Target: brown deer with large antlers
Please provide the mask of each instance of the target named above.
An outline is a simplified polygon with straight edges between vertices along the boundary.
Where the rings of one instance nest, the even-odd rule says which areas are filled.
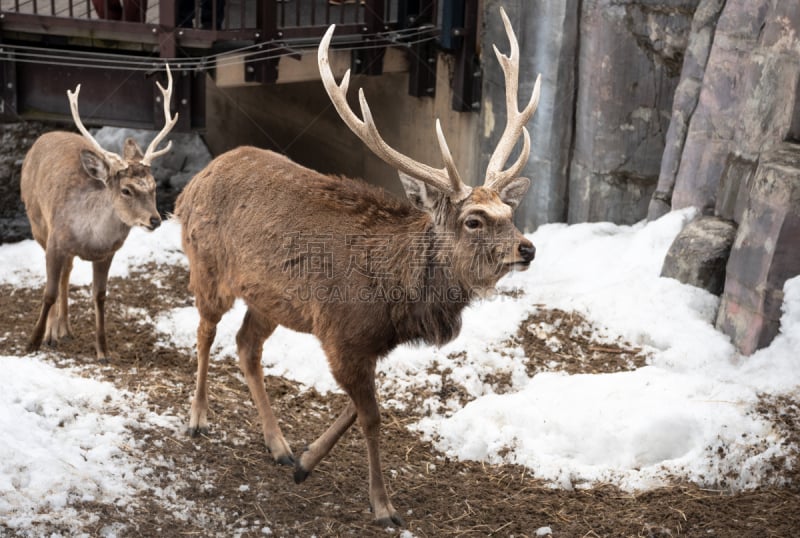
[[[525,270],[534,257],[535,247],[513,226],[512,215],[528,188],[530,180],[516,176],[529,158],[530,140],[525,126],[537,106],[540,85],[538,79],[531,99],[521,112],[517,106],[518,46],[505,12],[501,13],[511,45],[510,57],[496,51],[505,73],[509,106],[508,125],[491,159],[483,186],[472,188],[462,183],[437,120],[437,135],[445,165],[441,170],[415,161],[388,146],[377,131],[362,91],[359,95],[363,120],[358,118],[345,101],[350,72],[338,86],[329,67],[328,51],[334,27],[328,29],[318,49],[318,62],[323,83],[342,120],[375,153],[399,171],[410,202],[395,200],[380,190],[350,179],[322,175],[270,151],[245,146],[223,154],[192,179],[177,201],[176,214],[182,225],[182,243],[190,265],[190,290],[194,293],[201,320],[197,332],[197,385],[190,412],[189,433],[207,432],[209,354],[219,321],[238,296],[248,307],[236,339],[240,365],[259,413],[266,444],[276,462],[294,466],[294,480],[300,484],[358,418],[366,439],[369,470],[369,499],[376,521],[383,525],[404,524],[385,490],[379,455],[379,409],[376,399],[375,362],[403,342],[445,343],[459,334],[462,311],[472,299],[493,289],[498,279],[513,269]],[[351,399],[341,415],[295,459],[273,414],[265,388],[261,360],[264,342],[278,325],[317,336],[325,352],[334,378]],[[519,136],[524,140],[521,155],[510,168],[503,169]]]
[[[167,65],[168,88],[156,82],[162,94],[166,124],[143,153],[131,137],[125,141],[122,155],[104,150],[82,123],[78,110],[79,84],[74,91],[67,91],[73,120],[81,134],[57,131],[47,133],[38,138],[27,153],[21,169],[21,194],[35,239],[46,251],[46,281],[40,313],[29,342],[28,351],[36,351],[43,341],[52,346],[60,340],[72,336],[68,315],[68,287],[74,256],[93,262],[93,295],[96,324],[96,353],[100,360],[108,359],[104,310],[108,273],[114,254],[122,245],[132,227],[137,225],[152,230],[161,225],[161,218],[156,208],[156,184],[150,170],[151,161],[171,150],[171,141],[161,151],[156,148],[176,124],[179,115],[170,116],[170,102],[172,91],[172,76]]]

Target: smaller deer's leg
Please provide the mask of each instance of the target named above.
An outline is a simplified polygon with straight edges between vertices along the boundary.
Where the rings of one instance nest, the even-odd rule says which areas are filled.
[[[69,322],[68,309],[69,279],[73,264],[73,257],[67,257],[60,272],[57,298],[56,302],[49,312],[43,342],[48,345],[55,346],[59,341],[63,341],[72,336],[71,329]]]
[[[341,414],[321,436],[308,446],[297,460],[295,466],[294,478],[295,482],[299,484],[305,480],[320,461],[326,456],[341,437],[350,427],[354,423],[357,416],[356,408],[354,404],[351,400]]]
[[[203,317],[201,312],[201,317],[197,332],[197,358],[198,362],[197,369],[196,390],[192,401],[188,431],[190,435],[195,436],[208,433],[208,396],[207,379],[210,350],[216,334],[216,327],[220,317],[211,320]]]
[[[92,287],[95,310],[96,330],[96,348],[97,358],[102,361],[107,360],[108,355],[108,351],[105,332],[105,320],[104,309],[105,305],[108,274],[113,256],[113,255],[106,259],[93,262],[93,285]]]
[[[294,465],[294,458],[291,450],[282,433],[272,410],[269,398],[265,389],[263,370],[261,364],[261,358],[264,340],[275,330],[276,325],[260,320],[249,308],[236,338],[238,350],[240,367],[244,374],[253,399],[261,419],[264,438],[268,449],[277,463],[288,465]]]
[[[59,341],[71,336],[71,332],[68,317],[68,299],[69,279],[72,268],[72,258],[68,256],[65,260],[59,276],[59,284],[56,302],[51,309],[48,316],[43,342],[48,345],[55,346]]]
[[[27,351],[32,352],[40,348],[45,332],[49,313],[57,298],[60,275],[66,259],[66,257],[50,244],[46,251],[46,281],[40,313],[28,344]]]

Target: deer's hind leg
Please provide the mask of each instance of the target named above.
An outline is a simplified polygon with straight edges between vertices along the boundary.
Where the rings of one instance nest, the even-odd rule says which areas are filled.
[[[266,392],[262,365],[261,360],[264,342],[276,328],[275,324],[258,316],[253,310],[248,309],[236,338],[240,365],[260,417],[265,441],[268,449],[277,463],[285,465],[294,465],[294,458],[290,447],[283,435],[272,410],[269,397]]]
[[[217,289],[202,288],[194,285],[194,280],[197,276],[197,272],[193,269],[190,273],[190,290],[195,291],[196,305],[200,316],[200,320],[197,331],[197,372],[195,393],[191,404],[190,417],[187,433],[193,436],[208,433],[208,372],[210,356],[210,350],[216,335],[216,328],[223,314],[233,306],[234,296],[219,294]],[[206,283],[213,282],[212,278],[207,278]]]

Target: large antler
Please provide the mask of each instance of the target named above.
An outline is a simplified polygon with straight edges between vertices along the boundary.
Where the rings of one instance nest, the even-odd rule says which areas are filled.
[[[343,78],[341,84],[336,83],[329,62],[328,51],[335,25],[331,25],[326,32],[318,48],[318,64],[322,82],[334,106],[342,119],[351,130],[357,136],[366,144],[369,149],[385,162],[408,175],[424,182],[446,193],[455,201],[464,200],[471,190],[461,180],[443,134],[439,120],[436,120],[436,134],[445,167],[438,169],[416,161],[390,147],[382,138],[376,127],[362,89],[359,89],[359,100],[363,121],[354,113],[347,102],[346,96],[349,84],[350,70],[348,69]]]
[[[164,111],[165,123],[164,127],[151,142],[145,152],[144,156],[140,162],[144,165],[150,165],[154,159],[166,153],[171,149],[172,141],[170,141],[163,149],[156,151],[158,145],[176,125],[178,118],[177,111],[173,117],[170,113],[170,104],[173,87],[173,81],[170,69],[167,63],[166,68],[168,80],[168,85],[166,89],[157,81],[155,82],[162,94]]]
[[[78,109],[78,99],[81,87],[79,83],[73,91],[67,90],[67,94],[70,105],[72,116],[76,126],[81,133],[104,158],[108,164],[112,174],[116,173],[127,168],[128,165],[124,159],[117,154],[104,150],[92,135],[88,131],[82,123]]]
[[[504,9],[500,7],[500,12],[510,44],[510,52],[508,56],[504,55],[493,45],[494,50],[504,72],[506,88],[507,122],[503,133],[494,152],[491,157],[487,169],[484,186],[499,191],[517,176],[527,162],[530,152],[530,136],[525,126],[537,108],[540,95],[541,75],[537,76],[530,100],[526,107],[520,112],[518,108],[519,46],[513,29]],[[502,170],[521,133],[523,137],[523,148],[518,158],[510,168]]]

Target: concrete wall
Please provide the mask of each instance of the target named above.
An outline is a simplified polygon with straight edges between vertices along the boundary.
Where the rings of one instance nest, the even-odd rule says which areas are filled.
[[[517,224],[530,231],[546,222],[564,222],[567,218],[568,194],[568,172],[572,149],[575,97],[576,62],[580,0],[549,1],[503,0],[486,0],[484,7],[484,25],[481,37],[483,77],[483,95],[481,113],[481,170],[485,169],[506,122],[505,85],[503,74],[492,48],[494,43],[502,53],[508,54],[509,46],[499,13],[500,5],[504,7],[514,27],[520,47],[519,101],[524,105],[530,97],[537,74],[542,75],[542,89],[538,109],[528,127],[532,141],[531,156],[522,174],[532,180],[531,189],[516,214]],[[509,162],[517,157],[515,152]]]
[[[210,81],[208,87],[208,116],[206,140],[213,153],[217,154],[241,145],[250,144],[284,153],[297,162],[324,173],[336,173],[365,179],[398,194],[403,193],[395,170],[373,155],[339,118],[319,80],[283,84],[220,88]],[[362,87],[382,137],[395,149],[417,160],[436,167],[443,166],[435,135],[435,118],[440,118],[446,138],[464,181],[471,184],[481,179],[476,172],[477,161],[478,114],[451,111],[452,94],[449,87],[452,70],[448,57],[440,55],[437,67],[436,98],[416,98],[408,95],[408,73],[388,73],[378,77],[352,76],[348,95],[351,105],[358,111],[357,88]],[[342,75],[347,62],[332,62],[337,78]]]
[[[491,45],[508,54],[508,41],[498,11],[502,4],[513,23],[520,47],[519,102],[527,103],[537,74],[542,73],[542,93],[538,111],[529,125],[532,141],[531,157],[522,174],[532,179],[532,187],[516,216],[519,227],[530,232],[543,223],[608,220],[628,224],[643,219],[657,182],[674,93],[694,11],[699,0],[483,0],[480,16],[479,53],[483,75],[480,113],[451,111],[451,56],[438,55],[436,98],[416,98],[408,96],[406,67],[396,65],[399,48],[387,53],[387,73],[379,77],[353,77],[349,99],[355,105],[357,87],[363,86],[382,135],[394,148],[430,165],[442,166],[434,131],[434,118],[439,117],[464,181],[471,184],[482,184],[486,166],[506,122],[505,82]],[[282,59],[278,78],[302,81],[265,86],[208,88],[208,144],[216,154],[244,143],[275,149],[318,171],[360,177],[400,193],[395,171],[373,156],[338,118],[317,78],[313,53],[298,60]],[[333,64],[341,76],[350,59],[340,57]]]

